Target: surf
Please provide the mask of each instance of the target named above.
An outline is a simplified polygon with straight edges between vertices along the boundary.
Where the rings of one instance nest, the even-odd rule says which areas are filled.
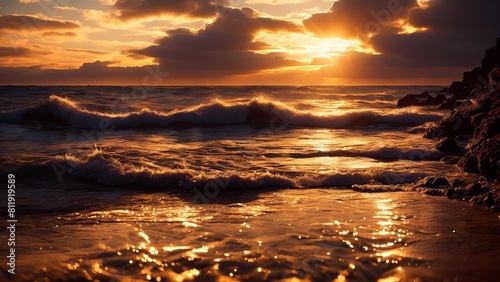
[[[103,123],[110,124],[117,129],[187,127],[210,127],[245,124],[251,126],[276,128],[295,127],[342,129],[363,126],[372,126],[385,124],[395,126],[417,126],[427,122],[434,122],[440,119],[442,115],[431,113],[420,113],[413,110],[400,110],[394,109],[383,112],[372,110],[341,112],[337,115],[323,115],[315,113],[314,110],[302,111],[279,101],[256,97],[247,102],[230,103],[215,99],[207,103],[171,110],[166,112],[145,108],[139,111],[122,113],[117,114],[88,110],[67,98],[51,95],[49,99],[38,105],[10,111],[0,112],[0,122],[11,123],[20,123],[33,121],[79,128],[100,129]]]

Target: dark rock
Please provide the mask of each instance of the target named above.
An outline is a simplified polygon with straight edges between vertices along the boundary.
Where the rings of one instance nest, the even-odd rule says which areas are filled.
[[[480,116],[476,120],[480,119],[481,121],[477,127],[474,132],[473,139],[479,141],[490,138],[493,138],[500,134],[500,108],[492,111],[488,114],[479,114],[474,117]]]
[[[478,127],[485,118],[488,117],[488,114],[483,112],[484,113],[479,113],[471,117],[471,122],[474,127]]]
[[[445,196],[449,198],[453,198],[456,193],[456,189],[452,188],[450,188],[445,192]]]
[[[427,92],[424,92],[420,94],[409,94],[398,100],[397,106],[400,108],[404,107],[420,105],[419,104],[422,102],[420,101],[428,98],[432,96]]]
[[[423,181],[422,187],[433,188],[432,185],[432,184],[435,180],[435,178],[431,177],[426,177]]]
[[[487,73],[491,72],[497,65],[500,65],[500,40],[498,37],[497,39],[497,45],[494,47],[490,48],[485,51],[485,56],[483,60],[482,59],[482,64],[481,68]]]
[[[431,189],[433,190],[428,190],[424,192],[424,194],[432,196],[444,196],[445,194],[446,193],[438,189]]]
[[[437,144],[436,148],[440,151],[446,154],[453,155],[458,155],[461,153],[462,149],[462,148],[458,146],[454,139],[448,138],[443,140],[442,140]]]
[[[446,156],[441,159],[441,161],[442,161],[448,164],[458,164],[458,162],[459,162],[461,158],[457,156]]]
[[[415,94],[409,94],[404,97],[398,100],[397,105],[399,108],[411,106],[418,105],[420,102],[420,100],[413,95]]]
[[[427,92],[424,92],[420,94],[409,94],[398,100],[397,106],[400,108],[404,107],[413,106],[433,106],[433,105],[437,106],[445,102],[448,99],[442,94],[438,94],[434,97]]]
[[[446,99],[446,97],[445,96],[441,94],[437,94],[436,97],[434,97],[430,95],[423,100],[417,105],[424,106],[428,106],[439,105],[445,101]]]
[[[495,67],[488,75],[489,81],[490,86],[494,88],[497,86],[500,81],[500,63],[499,66]]]
[[[455,138],[455,140],[460,141],[469,141],[470,139],[470,137],[468,137],[461,135],[457,135]]]
[[[446,178],[442,177],[435,178],[431,177],[427,177],[421,182],[424,183],[420,185],[423,187],[430,188],[445,188],[450,187],[450,185]]]
[[[421,101],[418,105],[423,106],[428,106],[435,105],[437,102],[435,97],[430,96],[425,99],[426,100]]]
[[[447,179],[443,177],[438,177],[440,178],[436,178],[433,183],[432,182],[433,187],[437,188],[446,187],[450,187],[450,185]]]
[[[481,142],[478,142],[473,145],[468,153],[460,160],[458,165],[467,172],[474,173],[479,173],[483,175],[486,179],[491,180],[495,180],[499,179],[500,173],[500,135],[497,135],[495,138],[485,139]]]
[[[472,198],[470,201],[475,204],[478,205],[490,207],[494,207],[498,208],[500,204],[500,197],[499,193],[495,193],[494,191],[489,191],[485,193],[478,195]]]
[[[463,91],[464,86],[462,82],[460,81],[454,81],[447,90],[449,92],[455,94]]]
[[[488,72],[484,72],[482,68],[478,67],[473,69],[473,70],[468,72],[464,72],[462,82],[464,86],[470,88],[470,87],[474,87],[478,85],[480,85],[487,81],[486,79]]]
[[[458,166],[462,168],[465,172],[474,173],[479,173],[478,163],[476,155],[469,151],[462,157],[458,163]]]
[[[463,180],[457,178],[457,179],[454,180],[452,186],[453,188],[457,188],[461,186],[465,185],[466,182]]]
[[[466,195],[471,196],[476,196],[480,194],[482,186],[478,183],[472,183],[466,187]]]
[[[467,88],[463,88],[462,90],[453,94],[451,98],[457,100],[463,100],[467,98],[470,94],[471,93],[471,89]]]
[[[438,109],[447,110],[453,110],[453,109],[461,104],[457,100],[449,98],[442,102],[438,107]]]
[[[446,96],[445,96],[442,94],[437,94],[435,98],[436,102],[438,105],[443,103],[447,100]]]
[[[433,139],[439,139],[447,137],[454,137],[458,135],[471,135],[475,132],[471,122],[470,113],[466,111],[455,111],[452,116],[444,118],[436,123],[436,125],[426,130],[424,134],[424,138]]]

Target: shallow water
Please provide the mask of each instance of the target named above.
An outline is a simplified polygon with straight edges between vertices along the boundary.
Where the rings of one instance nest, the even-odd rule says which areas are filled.
[[[425,196],[412,190],[410,184],[429,176],[468,177],[453,166],[440,161],[443,155],[435,149],[436,141],[424,139],[418,133],[445,114],[430,108],[395,108],[396,99],[408,93],[418,93],[430,88],[404,87],[172,87],[148,88],[141,96],[131,87],[0,87],[0,122],[1,170],[16,175],[16,277],[8,276],[4,263],[0,267],[3,277],[26,281],[255,281],[494,281],[500,270],[499,216],[487,210],[463,202]],[[7,244],[1,243],[0,256],[8,253]],[[4,228],[0,233],[3,243],[9,234]]]
[[[348,190],[322,189],[287,189],[259,193],[242,193],[220,196],[219,203],[195,204],[192,197],[168,194],[118,193],[114,199],[103,192],[95,192],[94,205],[74,212],[53,213],[47,212],[19,217],[18,246],[18,276],[28,279],[41,279],[46,276],[52,281],[88,279],[131,281],[237,281],[431,281],[496,281],[500,264],[500,216],[483,208],[473,207],[463,202],[428,196],[415,192],[362,193]]]

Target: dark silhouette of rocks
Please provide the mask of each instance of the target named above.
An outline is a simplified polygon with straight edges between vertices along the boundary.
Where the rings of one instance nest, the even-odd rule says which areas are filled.
[[[434,97],[427,92],[424,92],[420,94],[409,94],[398,100],[397,106],[400,108],[411,106],[437,106],[445,102],[448,99],[442,94],[438,94]]]
[[[452,98],[448,98],[445,100],[440,104],[439,104],[437,108],[441,110],[452,110],[461,105],[462,103]]]
[[[459,179],[454,181],[452,186],[445,191],[435,189],[425,192],[431,195],[443,195],[451,198],[462,199],[469,199],[473,204],[500,207],[500,62],[500,37],[495,47],[490,48],[486,51],[485,56],[480,67],[464,73],[462,81],[452,83],[447,91],[453,93],[453,97],[445,100],[438,106],[443,109],[452,109],[451,114],[436,123],[425,131],[424,138],[441,139],[435,147],[440,151],[449,155],[445,161],[450,163],[457,160],[457,156],[461,156],[458,161],[457,166],[466,172],[478,174],[478,178],[472,182]],[[427,178],[417,184],[424,188],[438,188],[449,187],[449,183],[443,178]],[[466,137],[469,142],[467,150],[457,145],[456,140]],[[430,95],[424,98],[419,98],[419,103],[428,99]],[[458,101],[469,97],[471,101]]]
[[[474,127],[472,125],[471,116],[471,112],[454,111],[451,116],[445,118],[439,121],[433,126],[426,130],[424,134],[424,138],[433,139],[449,138],[453,138],[460,135],[472,135],[474,131]]]
[[[437,149],[442,152],[449,155],[453,155],[457,156],[462,154],[463,150],[456,142],[455,140],[451,138],[447,138],[440,141],[436,146]]]
[[[480,67],[474,68],[472,71],[464,72],[462,81],[456,81],[451,84],[449,88],[445,89],[447,91],[453,94],[452,98],[458,100],[466,99],[470,95],[472,91],[476,89],[484,86],[488,86],[488,74],[498,65],[500,65],[500,38],[497,38],[496,46],[488,49],[485,51],[485,55]]]
[[[487,179],[490,180],[500,180],[500,135],[493,138],[486,138],[481,140],[472,145],[470,151],[463,157],[461,159],[458,164],[464,171],[472,173],[479,173]]]
[[[398,100],[397,105],[400,108],[405,107],[418,105],[419,103],[430,96],[431,95],[427,92],[424,92],[420,94],[409,94]]]
[[[447,179],[443,177],[439,177],[435,178],[433,177],[429,177],[424,179],[421,181],[421,186],[427,188],[446,188],[450,187],[450,185]]]

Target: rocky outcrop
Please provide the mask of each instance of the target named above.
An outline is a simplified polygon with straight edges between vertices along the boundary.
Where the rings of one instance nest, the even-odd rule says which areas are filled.
[[[474,68],[472,71],[464,72],[462,81],[456,81],[451,84],[449,88],[443,89],[453,94],[452,99],[458,100],[462,100],[467,98],[475,89],[483,87],[488,85],[488,74],[498,65],[500,65],[500,37],[497,40],[496,46],[486,50],[484,58],[482,61],[481,67]]]
[[[433,126],[426,130],[424,134],[424,138],[433,139],[449,138],[453,138],[460,135],[472,135],[474,131],[474,127],[472,125],[471,115],[475,113],[474,109],[470,108],[462,111],[454,111],[451,116],[445,118],[439,121]]]
[[[467,199],[476,204],[500,207],[500,147],[500,38],[496,46],[487,50],[481,66],[465,73],[462,81],[454,83],[446,90],[453,93],[453,97],[444,101],[440,108],[455,108],[449,116],[439,121],[424,133],[424,138],[441,139],[436,146],[437,150],[452,156],[460,156],[457,166],[466,172],[478,174],[482,177],[466,186],[462,180],[455,180],[452,187],[445,189],[441,189],[449,186],[440,178],[428,178],[420,182],[420,187],[430,188],[429,193],[433,195],[443,195],[453,198]],[[458,146],[455,139],[465,137],[470,138],[467,150]],[[473,102],[465,101],[460,104],[459,99],[471,98]]]
[[[420,94],[409,94],[398,100],[397,106],[400,108],[411,106],[437,106],[442,104],[448,99],[442,94],[438,94],[435,96],[430,95],[428,92],[424,92]]]
[[[475,173],[479,173],[489,180],[500,180],[500,65],[489,74],[489,81],[490,87],[479,94],[477,101],[478,103],[478,108],[482,109],[482,113],[478,114],[473,118],[472,123],[475,127],[474,133],[471,142],[469,152],[460,160],[458,165],[467,172]]]
[[[457,144],[455,140],[451,138],[447,138],[440,141],[436,146],[437,149],[442,152],[449,155],[453,155],[457,156],[463,154],[463,148],[462,148]]]
[[[487,139],[472,146],[469,152],[465,156],[461,158],[458,164],[464,171],[472,173],[479,173],[489,180],[500,180],[500,136],[496,136],[495,138]]]

